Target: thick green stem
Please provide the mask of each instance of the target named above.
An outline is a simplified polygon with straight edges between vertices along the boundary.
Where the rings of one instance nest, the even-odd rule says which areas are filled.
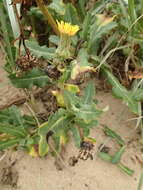
[[[43,14],[46,18],[48,22],[52,28],[53,30],[56,34],[57,35],[59,35],[60,34],[56,23],[52,16],[49,12],[43,1],[44,0],[36,0],[36,2],[39,8],[42,12]]]

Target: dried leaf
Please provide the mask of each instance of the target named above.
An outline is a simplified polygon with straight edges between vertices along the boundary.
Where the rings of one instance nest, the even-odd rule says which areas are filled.
[[[143,77],[143,71],[139,70],[137,70],[133,72],[130,71],[128,74],[128,76],[130,80],[135,79],[142,79]]]
[[[96,17],[97,15],[98,22],[100,26],[104,26],[112,22],[116,16],[115,14],[113,17],[107,17],[106,15],[102,14],[97,14]]]

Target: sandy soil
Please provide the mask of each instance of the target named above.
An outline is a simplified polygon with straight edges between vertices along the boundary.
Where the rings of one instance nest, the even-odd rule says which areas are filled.
[[[70,157],[78,154],[78,151],[75,147],[72,140],[68,145],[66,149],[65,157],[64,162],[64,168],[62,171],[58,171],[55,166],[54,162],[54,158],[50,156],[43,158],[32,158],[21,151],[17,152],[6,152],[4,158],[0,155],[0,190],[17,190],[15,189],[24,190],[136,190],[140,174],[142,170],[142,166],[136,158],[136,156],[143,160],[143,152],[141,152],[141,146],[138,142],[139,136],[135,130],[135,121],[126,121],[129,119],[135,117],[135,116],[131,114],[126,106],[122,104],[120,100],[115,99],[110,93],[99,91],[97,94],[97,98],[99,102],[99,107],[103,108],[108,105],[110,109],[102,115],[100,120],[100,124],[97,128],[93,129],[90,136],[96,138],[97,142],[95,146],[94,153],[94,160],[80,161],[73,167],[69,166],[68,161]],[[98,148],[101,143],[105,143],[112,151],[116,151],[118,149],[118,145],[113,142],[112,140],[105,136],[102,130],[102,124],[105,124],[118,132],[124,138],[126,142],[130,141],[122,158],[122,162],[135,171],[134,175],[131,177],[125,174],[118,168],[114,165],[101,160],[97,155]],[[3,59],[1,55],[0,60],[1,65],[0,74],[0,82],[5,84],[1,87],[0,94],[0,104],[4,104],[6,101],[10,101],[15,96],[19,95],[19,92],[12,87],[7,82],[6,75],[2,68]],[[5,179],[6,177],[10,179]]]

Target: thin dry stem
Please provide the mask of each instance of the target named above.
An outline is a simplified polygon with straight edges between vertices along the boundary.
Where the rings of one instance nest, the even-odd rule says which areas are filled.
[[[38,126],[40,126],[40,123],[37,117],[36,116],[35,112],[33,110],[29,105],[30,104],[26,103],[25,104],[31,113],[35,120]]]

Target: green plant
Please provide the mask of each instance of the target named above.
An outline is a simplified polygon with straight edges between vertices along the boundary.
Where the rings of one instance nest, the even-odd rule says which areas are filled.
[[[5,67],[8,72],[13,72],[15,65],[16,51],[14,47],[12,45],[11,47],[11,42],[14,38],[13,37],[11,26],[10,23],[8,26],[7,23],[9,21],[8,17],[6,13],[6,10],[2,2],[0,2],[0,10],[1,8],[0,15],[0,24],[1,28],[0,29],[0,33],[3,37],[2,44],[0,44],[1,48],[6,52],[6,58],[7,62],[6,67]]]
[[[84,138],[89,136],[91,128],[95,127],[98,123],[97,119],[103,111],[97,109],[95,104],[94,101],[95,90],[93,84],[94,83],[89,83],[87,87],[85,89],[84,95],[80,97],[78,97],[75,93],[65,90],[62,92],[63,96],[64,104],[64,108],[60,108],[57,112],[49,117],[48,121],[39,126],[38,134],[40,135],[39,152],[41,156],[45,155],[48,151],[49,150],[47,141],[46,140],[46,136],[49,132],[53,132],[52,136],[56,145],[57,149],[57,151],[62,149],[60,148],[65,145],[69,136],[69,132],[71,131],[75,140],[76,145],[79,147]],[[82,134],[81,132],[82,129]]]
[[[24,149],[30,153],[34,146],[35,145],[38,143],[38,136],[36,133],[37,129],[37,125],[33,117],[31,116],[25,115],[21,115],[20,110],[15,106],[11,106],[13,107],[4,110],[0,112],[0,150],[3,150],[11,147],[20,148]]]
[[[122,100],[135,115],[142,116],[141,102],[143,98],[142,80],[136,79],[132,82],[129,81],[129,72],[133,72],[142,67],[143,48],[142,43],[142,30],[143,24],[142,17],[143,5],[141,0],[139,4],[133,0],[119,0],[118,2],[103,0],[95,2],[85,0],[71,1],[54,0],[50,1],[37,0],[35,1],[25,1],[26,3],[21,5],[21,16],[20,18],[15,4],[12,5],[16,13],[20,34],[18,38],[14,39],[12,32],[12,27],[6,25],[10,22],[7,15],[7,10],[5,4],[0,1],[0,7],[2,11],[0,13],[0,33],[4,38],[2,42],[5,51],[7,55],[7,63],[5,67],[9,74],[9,78],[11,82],[15,87],[20,88],[29,95],[27,99],[31,109],[34,100],[35,101],[33,92],[35,88],[40,89],[48,87],[52,97],[56,103],[57,109],[55,110],[46,117],[46,121],[42,120],[38,121],[38,113],[33,109],[34,117],[38,122],[27,129],[25,125],[25,116],[19,116],[21,122],[15,124],[14,121],[6,126],[2,121],[1,126],[1,135],[8,133],[6,141],[0,141],[2,149],[15,145],[21,146],[22,142],[24,147],[29,148],[29,141],[31,142],[30,147],[35,150],[35,145],[38,145],[38,151],[40,156],[44,156],[48,153],[53,145],[56,152],[61,153],[63,148],[68,141],[70,134],[73,135],[76,145],[79,147],[84,138],[90,136],[90,129],[98,124],[98,118],[102,112],[96,108],[95,92],[94,85],[89,79],[97,72],[102,73],[111,86],[114,96]],[[118,166],[131,175],[134,172],[123,166],[120,162],[120,158],[124,151],[124,141],[110,129],[104,131],[110,135],[110,137],[115,138],[119,144],[123,146],[113,157],[100,153],[108,159],[112,163],[117,163]],[[16,109],[11,107],[9,113],[11,116]],[[16,134],[12,131],[10,135],[7,129],[15,129]],[[80,86],[83,82],[87,85],[84,89]],[[16,136],[19,135],[17,128],[21,130],[21,136]],[[143,130],[141,126],[142,135],[143,137]],[[12,40],[15,40],[12,46]],[[124,85],[127,81],[128,85]],[[33,121],[33,117],[29,117]],[[119,61],[122,57],[122,62]]]
[[[121,159],[124,152],[125,152],[126,146],[125,141],[121,138],[119,134],[118,134],[113,130],[108,127],[109,126],[104,126],[103,130],[106,136],[110,137],[121,146],[118,151],[117,151],[112,155],[108,154],[110,153],[106,153],[101,149],[99,150],[98,155],[101,159],[109,162],[112,164],[114,164],[119,168],[125,173],[130,176],[132,176],[134,174],[134,170],[133,170],[129,168],[123,164],[122,163]]]

